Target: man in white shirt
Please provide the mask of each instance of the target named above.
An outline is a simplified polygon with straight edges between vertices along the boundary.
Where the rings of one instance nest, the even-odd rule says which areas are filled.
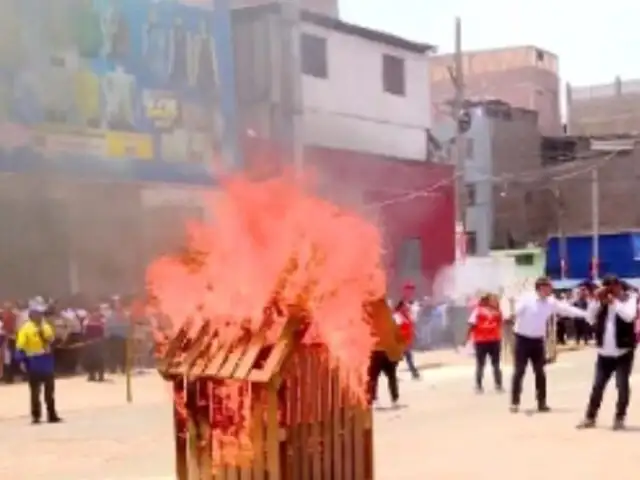
[[[630,377],[632,370],[636,345],[635,322],[638,312],[637,298],[635,294],[626,291],[621,281],[616,276],[608,276],[603,279],[603,286],[595,293],[595,298],[591,303],[589,309],[591,314],[588,319],[594,327],[596,342],[598,349],[596,364],[596,371],[585,418],[578,426],[579,429],[595,428],[597,415],[600,408],[606,386],[611,377],[615,373],[618,395],[613,430],[623,430],[630,397]]]
[[[547,333],[547,324],[552,315],[557,314],[575,317],[587,318],[589,312],[574,307],[556,299],[552,296],[553,290],[550,280],[543,276],[535,281],[535,293],[525,295],[516,302],[514,328],[514,369],[512,381],[511,402],[511,412],[518,413],[521,397],[523,380],[527,365],[530,361],[534,372],[538,411],[543,413],[550,411],[547,401],[545,365],[546,361],[545,348],[545,337]]]

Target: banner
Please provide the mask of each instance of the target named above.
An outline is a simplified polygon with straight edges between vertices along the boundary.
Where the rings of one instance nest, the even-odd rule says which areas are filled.
[[[0,171],[12,171],[16,157],[37,157],[32,168],[55,169],[65,163],[64,173],[73,173],[75,169],[98,175],[110,169],[104,165],[116,161],[121,164],[114,171],[126,180],[161,181],[183,181],[187,172],[210,178],[213,159],[230,166],[236,161],[235,93],[230,15],[227,0],[185,3],[175,0],[54,0],[1,0],[0,5],[0,30],[3,36],[0,48]],[[6,133],[12,131],[21,133],[16,140]]]

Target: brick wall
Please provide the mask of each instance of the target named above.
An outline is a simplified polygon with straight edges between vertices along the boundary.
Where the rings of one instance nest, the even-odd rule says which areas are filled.
[[[526,108],[537,111],[539,115],[538,119],[540,130],[546,135],[556,135],[562,132],[560,116],[559,91],[559,79],[557,75],[549,71],[532,67],[524,67],[505,71],[498,71],[482,73],[475,73],[465,78],[465,94],[467,98],[475,100],[490,99],[494,98],[502,100],[516,107]],[[443,104],[452,99],[454,94],[450,80],[432,82],[432,103],[434,122],[444,113]]]

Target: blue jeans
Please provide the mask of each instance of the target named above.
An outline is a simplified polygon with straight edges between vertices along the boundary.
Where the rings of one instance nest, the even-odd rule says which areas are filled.
[[[409,370],[411,374],[414,379],[420,378],[420,374],[414,363],[413,354],[411,349],[407,349],[404,354],[404,358],[407,364]]]

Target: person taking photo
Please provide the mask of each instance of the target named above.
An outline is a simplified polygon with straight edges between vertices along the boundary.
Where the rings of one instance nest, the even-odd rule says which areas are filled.
[[[616,276],[608,276],[603,279],[602,287],[595,292],[589,310],[592,314],[588,318],[594,329],[596,344],[598,348],[595,367],[595,375],[584,419],[578,426],[579,429],[595,428],[598,414],[606,387],[614,373],[618,394],[613,425],[613,430],[621,430],[625,428],[625,420],[630,399],[630,377],[632,372],[636,342],[635,323],[638,311],[636,295],[626,289],[623,283]]]

